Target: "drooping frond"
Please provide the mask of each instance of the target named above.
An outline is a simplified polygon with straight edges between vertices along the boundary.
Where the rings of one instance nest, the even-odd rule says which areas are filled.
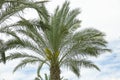
[[[66,44],[68,45],[67,47],[65,44],[65,48],[64,46],[63,49],[66,54],[63,55],[68,55],[68,57],[71,56],[80,56],[78,55],[87,56],[85,55],[90,56],[97,56],[107,51],[111,51],[108,49],[107,49],[106,45],[107,43],[105,39],[104,38],[104,34],[101,32],[95,29],[91,28],[83,30],[77,32],[72,36],[74,37],[70,37],[70,42]]]
[[[1,61],[0,62],[3,61],[1,62],[6,63],[5,52],[6,44],[2,41],[4,40],[0,40],[0,57]]]
[[[107,44],[106,40],[104,38],[105,35],[101,32],[97,30],[92,28],[87,28],[89,29],[82,30],[78,32],[76,32],[76,33],[73,37],[73,41],[76,43],[73,45],[73,49],[76,49],[74,50],[79,49],[77,50],[80,54],[87,55],[96,56],[106,51],[110,51],[110,50],[106,48],[106,44]]]
[[[6,57],[5,53],[6,52],[0,52],[1,58],[3,63],[5,64],[6,62],[6,60],[5,55]]]
[[[40,72],[45,62],[41,62],[43,63],[39,64],[37,71],[37,76],[41,78],[42,78],[40,74]]]
[[[19,13],[19,11],[22,11],[27,8],[31,8],[36,10],[39,11],[39,15],[43,17],[47,16],[46,15],[42,13],[46,12],[42,10],[45,10],[43,8],[45,7],[41,7],[42,3],[46,2],[48,1],[37,1],[23,0],[3,0],[1,1],[0,2],[0,24],[10,17],[14,15],[15,14]],[[2,8],[3,4],[5,7]]]
[[[22,19],[22,20],[17,23],[16,26],[23,27],[23,29],[18,29],[17,32],[22,33],[24,35],[25,35],[30,38],[36,43],[39,45],[41,45],[43,47],[47,47],[47,44],[45,40],[45,35],[41,32],[45,29],[49,29],[45,26],[41,26],[40,21],[33,21],[35,20],[30,21],[23,18]],[[37,43],[39,40],[40,44]],[[15,25],[14,24],[14,26],[15,26]],[[25,29],[24,30],[24,28],[25,28]]]
[[[21,52],[16,53],[18,52],[14,53],[10,53],[10,55],[6,57],[8,61],[9,60],[12,60],[20,58],[34,58],[39,59],[39,57],[31,55],[28,54],[24,52],[25,53]]]
[[[80,76],[80,72],[82,71],[80,71],[81,67],[88,68],[94,68],[98,70],[99,71],[101,70],[92,62],[88,60],[84,59],[66,59],[64,63],[62,64],[67,67],[74,73],[79,77]]]
[[[13,72],[14,72],[20,68],[21,68],[28,64],[33,64],[39,61],[39,59],[33,58],[34,59],[28,58],[25,59],[20,62],[22,63],[20,63],[14,68]]]

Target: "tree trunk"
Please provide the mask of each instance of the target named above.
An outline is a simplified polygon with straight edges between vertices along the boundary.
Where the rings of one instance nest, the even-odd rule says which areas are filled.
[[[51,63],[50,72],[50,80],[60,80],[60,68],[58,63]]]

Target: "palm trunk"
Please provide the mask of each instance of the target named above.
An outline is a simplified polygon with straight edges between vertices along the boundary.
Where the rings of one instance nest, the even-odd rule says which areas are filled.
[[[60,80],[60,68],[58,63],[51,63],[50,72],[50,80]]]

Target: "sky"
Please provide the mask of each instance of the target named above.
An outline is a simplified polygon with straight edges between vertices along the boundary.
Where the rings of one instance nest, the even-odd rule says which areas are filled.
[[[67,70],[62,70],[62,74],[60,75],[70,80],[120,80],[120,0],[70,0],[70,7],[71,9],[78,8],[81,10],[81,14],[77,17],[82,21],[81,25],[81,29],[83,28],[92,27],[97,29],[105,33],[106,35],[106,39],[109,43],[108,42],[108,47],[113,50],[112,51],[111,53],[107,53],[103,54],[96,58],[91,58],[91,59],[94,63],[98,65],[101,70],[100,72],[96,70],[92,69],[88,69],[82,68],[81,73],[81,77],[79,78],[77,78],[74,74]],[[7,64],[5,65],[1,63],[0,66],[0,80],[33,80],[36,75],[36,66],[34,65],[29,65],[23,69],[19,70],[13,74],[12,71],[19,61],[14,60],[14,61],[7,62]],[[46,5],[48,9],[51,13],[53,12],[57,5],[61,5],[60,6],[66,1],[64,0],[50,0]],[[46,67],[44,68],[43,68],[41,73],[48,73],[48,69]],[[35,14],[34,12],[28,14],[24,17],[28,17]]]

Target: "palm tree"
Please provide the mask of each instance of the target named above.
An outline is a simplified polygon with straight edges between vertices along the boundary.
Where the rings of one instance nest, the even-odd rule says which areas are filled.
[[[70,70],[74,73],[79,77],[80,75],[80,69],[81,67],[90,68],[94,68],[98,70],[100,70],[94,63],[89,60],[87,60],[89,56],[90,57],[96,57],[101,54],[107,51],[111,51],[106,47],[107,42],[104,38],[104,33],[103,33],[98,30],[91,28],[84,29],[77,31],[76,30],[81,27],[80,26],[81,21],[76,18],[79,13],[80,13],[79,9],[70,10],[69,7],[69,2],[65,2],[61,8],[57,7],[54,14],[50,15],[49,14],[46,9],[44,5],[42,5],[42,9],[40,9],[44,12],[43,16],[40,16],[38,20],[27,20],[22,17],[21,16],[21,20],[14,24],[6,27],[1,28],[0,31],[1,32],[11,35],[13,38],[9,40],[9,41],[5,43],[9,46],[6,50],[9,49],[17,49],[18,51],[11,52],[9,56],[6,57],[7,60],[18,59],[22,59],[20,63],[15,67],[14,71],[28,64],[37,63],[39,64],[38,69],[38,77],[40,73],[41,72],[39,72],[44,65],[48,65],[50,72],[50,80],[60,80],[60,76],[62,67],[68,68]],[[40,14],[39,10],[37,8],[36,11]],[[25,50],[29,50],[30,51],[25,51]]]
[[[0,28],[4,29],[1,27],[7,23],[3,23],[12,16],[15,16],[15,14],[19,14],[19,13],[24,11],[26,8],[30,8],[35,9],[39,11],[39,15],[41,15],[43,13],[40,9],[40,5],[45,2],[48,2],[44,0],[45,1],[36,1],[34,0],[34,2],[31,0],[4,0],[0,1]],[[6,62],[5,57],[5,51],[3,51],[3,44],[4,46],[3,41],[0,40],[0,49],[1,57],[4,63]]]

